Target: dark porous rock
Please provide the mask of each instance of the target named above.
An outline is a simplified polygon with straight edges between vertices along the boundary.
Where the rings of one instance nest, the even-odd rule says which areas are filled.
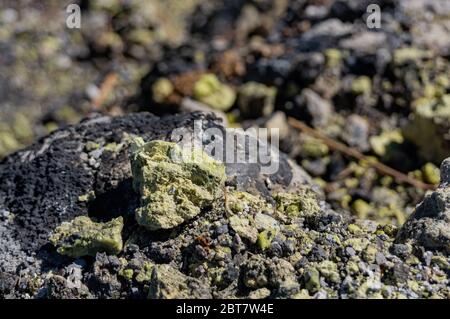
[[[401,242],[410,238],[426,248],[440,250],[450,253],[450,188],[448,184],[450,180],[450,158],[448,158],[441,164],[441,184],[438,189],[427,195],[423,201],[417,207],[415,211],[400,230],[397,240]]]

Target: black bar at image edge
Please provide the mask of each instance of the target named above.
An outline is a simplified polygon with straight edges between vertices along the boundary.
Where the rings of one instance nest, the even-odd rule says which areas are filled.
[[[39,313],[49,318],[53,317],[58,318],[68,314],[82,318],[97,312],[103,316],[107,315],[124,317],[130,316],[137,311],[150,318],[160,317],[177,318],[282,318],[307,316],[307,313],[321,316],[336,313],[345,314],[346,318],[366,316],[371,313],[383,313],[389,310],[414,313],[426,306],[432,305],[435,311],[439,306],[448,308],[449,300],[0,300],[0,306],[3,314],[10,310],[17,314],[24,312],[35,315]]]

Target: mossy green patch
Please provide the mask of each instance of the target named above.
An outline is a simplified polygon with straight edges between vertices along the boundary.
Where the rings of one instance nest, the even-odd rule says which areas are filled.
[[[157,103],[162,103],[173,93],[174,89],[173,85],[168,78],[159,78],[152,86],[152,93],[154,101],[159,102]]]
[[[300,152],[302,156],[312,158],[320,158],[325,156],[329,153],[329,149],[327,145],[322,142],[318,139],[317,139],[309,137],[305,139],[301,145]]]
[[[386,131],[384,132],[379,135],[370,137],[369,142],[372,149],[377,155],[382,156],[386,155],[386,153],[390,144],[394,143],[399,144],[403,143],[404,141],[403,135],[401,134],[401,130],[397,129],[397,130]]]
[[[88,152],[93,151],[99,148],[100,148],[100,144],[96,142],[92,141],[88,141],[87,143],[86,141],[85,150]]]
[[[450,270],[450,264],[448,260],[444,256],[438,255],[434,255],[436,256],[432,256],[431,260],[432,264],[436,265],[441,269],[445,271],[446,271]]]
[[[270,296],[271,292],[269,289],[265,288],[261,288],[256,290],[255,290],[251,292],[250,293],[248,297],[250,299],[264,299]]]
[[[340,276],[338,271],[337,264],[332,261],[328,260],[324,260],[326,261],[323,261],[317,265],[317,268],[321,275],[325,278],[330,282],[335,283],[339,283],[340,281]]]
[[[17,139],[22,140],[22,141],[31,139],[34,135],[33,129],[32,128],[32,124],[28,118],[23,114],[19,113],[17,113],[14,118],[13,124],[12,127],[14,133]]]
[[[360,252],[361,252],[366,248],[369,243],[367,239],[363,238],[349,238],[343,242],[343,246],[346,247],[352,247],[355,251]]]
[[[21,147],[22,145],[11,132],[7,131],[4,131],[0,130],[0,157],[1,157],[5,156]]]
[[[426,163],[422,168],[422,170],[423,178],[426,183],[435,184],[435,185],[439,184],[440,180],[440,172],[438,167],[437,167],[432,163]]]
[[[275,238],[276,232],[272,230],[264,230],[258,234],[257,243],[259,247],[261,250],[265,250],[270,247],[271,244],[274,238]]]
[[[375,261],[376,254],[378,251],[377,247],[375,245],[371,244],[369,244],[364,251],[363,256],[366,261],[370,263],[374,263]]]
[[[194,98],[201,102],[206,104],[215,109],[223,111],[228,111],[234,103],[236,98],[236,94],[233,89],[229,86],[220,82],[218,78],[213,74],[205,74],[200,77],[200,79],[194,84],[193,93]]]
[[[326,66],[329,68],[336,68],[341,66],[342,62],[342,52],[337,49],[328,49],[324,51],[324,54],[326,58]]]
[[[320,281],[320,274],[318,270],[314,268],[308,268],[305,272],[304,277],[305,283],[305,287],[310,293],[314,293],[318,291],[319,290],[321,286]]]
[[[363,234],[363,231],[358,225],[354,224],[349,224],[348,227],[349,232],[355,235],[359,235]]]
[[[89,202],[93,200],[94,198],[95,200],[95,192],[91,191],[87,193],[79,196],[78,199],[78,201],[83,202]]]
[[[116,142],[113,142],[109,143],[104,146],[104,150],[107,151],[114,153],[116,153],[120,151],[122,147],[122,144],[117,144]]]
[[[351,88],[352,92],[357,95],[364,94],[370,94],[372,90],[372,84],[371,79],[367,76],[362,76],[355,78],[352,83]]]
[[[138,272],[135,278],[137,282],[141,283],[150,281],[153,268],[154,268],[154,264],[150,262],[146,261],[143,266]]]
[[[358,217],[363,219],[367,217],[370,211],[373,210],[373,207],[365,201],[361,199],[357,199],[352,205],[352,207],[354,211]]]
[[[346,265],[346,270],[349,274],[354,275],[352,274],[357,274],[359,272],[359,268],[358,264],[354,261],[348,261]]]
[[[425,58],[429,58],[431,56],[431,52],[412,47],[405,47],[397,49],[394,51],[393,58],[394,64],[399,65],[403,64],[409,61],[413,61],[416,62],[420,60]]]
[[[134,271],[132,269],[126,268],[128,269],[123,269],[119,271],[119,275],[126,279],[126,280],[131,281],[133,277]]]
[[[256,196],[251,194],[247,192],[237,191],[232,191],[227,194],[227,207],[229,211],[235,214],[240,213],[247,213],[251,211],[255,212],[259,212],[264,210],[268,210],[270,206],[260,196]]]

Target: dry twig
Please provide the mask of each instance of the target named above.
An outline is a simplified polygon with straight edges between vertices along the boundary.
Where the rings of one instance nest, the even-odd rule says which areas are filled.
[[[112,90],[117,84],[118,82],[118,77],[116,73],[111,72],[107,74],[99,89],[99,93],[95,98],[92,103],[94,109],[99,109],[104,102],[105,101]]]

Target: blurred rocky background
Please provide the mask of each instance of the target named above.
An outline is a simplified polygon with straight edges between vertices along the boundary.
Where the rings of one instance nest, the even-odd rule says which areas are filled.
[[[336,210],[349,211],[356,216],[388,223],[402,224],[425,194],[425,190],[396,180],[377,171],[370,165],[329,147],[323,141],[288,127],[287,116],[294,117],[330,138],[343,144],[418,181],[433,185],[439,184],[439,163],[450,154],[450,2],[446,0],[294,0],[290,1],[244,0],[157,0],[147,1],[113,0],[78,1],[81,11],[81,29],[66,28],[66,7],[74,1],[15,1],[2,0],[0,8],[0,159],[53,131],[96,114],[120,115],[132,112],[147,111],[159,115],[189,112],[196,110],[213,111],[230,127],[259,127],[280,128],[281,149],[300,164],[323,190],[327,200]],[[366,24],[368,4],[377,4],[381,10],[381,29],[369,29]]]

